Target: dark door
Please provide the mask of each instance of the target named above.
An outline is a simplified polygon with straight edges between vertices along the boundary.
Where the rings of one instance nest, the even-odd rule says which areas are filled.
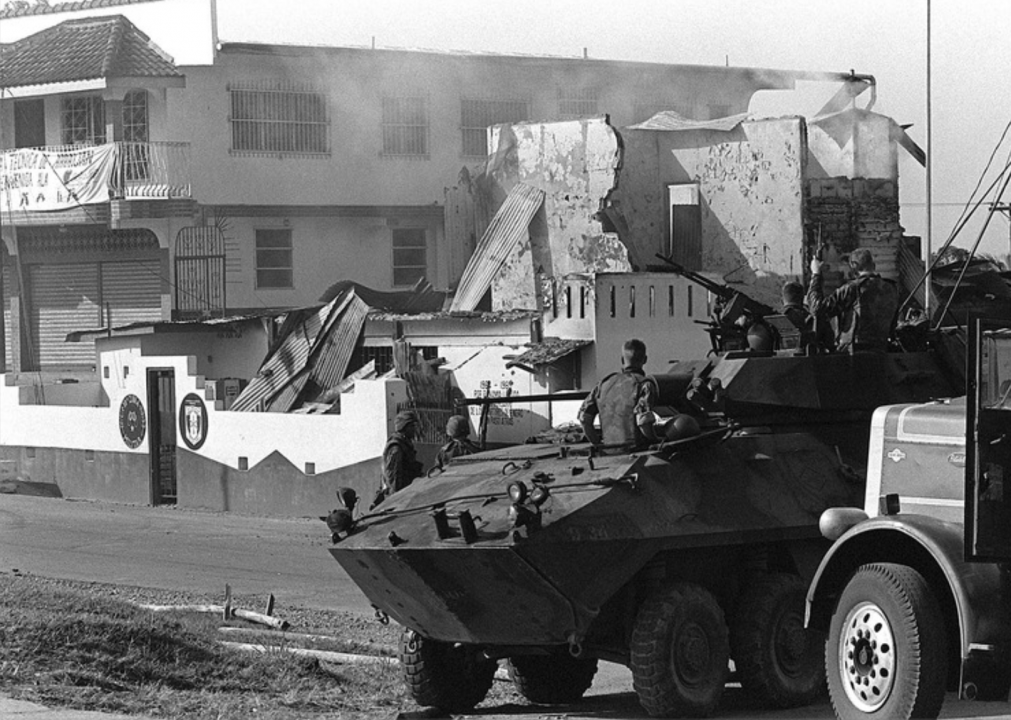
[[[44,99],[34,99],[30,100],[17,100],[14,104],[14,147],[19,148],[27,148],[42,147],[46,145],[44,103]]]
[[[967,368],[966,468],[965,497],[965,556],[970,561],[1001,561],[1011,559],[1011,437],[1011,332],[1006,321],[995,321],[977,317],[970,320],[969,357]]]
[[[148,404],[150,416],[150,429],[149,444],[152,505],[175,504],[177,500],[176,465],[176,432],[174,382],[174,370],[148,369]]]

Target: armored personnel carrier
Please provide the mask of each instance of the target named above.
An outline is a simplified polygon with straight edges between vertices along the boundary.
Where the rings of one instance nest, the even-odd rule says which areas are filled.
[[[819,517],[826,508],[863,505],[871,416],[877,406],[953,396],[962,382],[933,352],[800,355],[797,350],[739,350],[676,366],[657,378],[670,431],[667,441],[640,452],[588,445],[529,444],[492,450],[454,460],[443,472],[415,482],[366,514],[356,511],[354,497],[343,494],[343,505],[329,519],[334,545],[330,552],[378,610],[403,626],[401,656],[406,682],[417,703],[463,712],[482,701],[502,660],[520,692],[533,703],[562,703],[577,700],[590,687],[599,659],[628,665],[640,703],[651,716],[705,716],[715,711],[731,671],[757,706],[789,707],[809,703],[824,689],[824,637],[804,629],[805,593],[829,543],[819,532]]]

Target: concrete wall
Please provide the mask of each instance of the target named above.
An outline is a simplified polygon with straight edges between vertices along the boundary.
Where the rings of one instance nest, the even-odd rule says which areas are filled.
[[[651,258],[658,252],[668,252],[668,184],[699,183],[702,236],[702,268],[768,304],[779,304],[779,289],[785,279],[800,277],[804,266],[804,191],[805,149],[804,120],[798,117],[744,122],[732,131],[652,131],[622,130],[624,145],[623,161],[613,201],[630,229],[626,236],[640,257]]]
[[[334,491],[338,485],[348,484],[370,498],[377,487],[379,456],[391,430],[397,404],[406,401],[406,386],[400,379],[357,382],[355,390],[342,396],[342,415],[313,415],[228,412],[216,409],[213,402],[205,402],[207,417],[205,440],[198,448],[188,449],[176,423],[178,505],[264,514],[303,516],[324,514],[335,505]],[[203,399],[202,378],[193,372],[197,362],[190,356],[144,356],[136,346],[102,353],[102,366],[132,369],[105,384],[109,397],[108,407],[75,407],[21,404],[18,387],[0,383],[0,458],[14,462],[15,474],[26,480],[56,483],[64,497],[142,504],[152,503],[150,472],[151,410],[148,406],[147,371],[150,367],[174,371],[175,419],[182,399],[192,392]],[[138,447],[130,447],[121,431],[120,408],[129,394],[139,398],[145,410],[145,434]]]

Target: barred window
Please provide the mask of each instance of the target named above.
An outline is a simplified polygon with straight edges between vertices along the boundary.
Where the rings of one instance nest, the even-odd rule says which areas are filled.
[[[61,127],[62,143],[66,145],[85,144],[104,144],[106,140],[105,111],[104,103],[101,97],[95,96],[84,96],[82,97],[63,97],[61,104]]]
[[[148,96],[146,90],[135,90],[125,94],[122,107],[123,129],[123,143],[121,148],[125,177],[129,181],[149,179],[150,170],[149,130],[148,117]]]
[[[598,114],[598,98],[596,89],[561,88],[559,92],[559,114],[565,118],[575,118],[589,116]]]
[[[256,229],[256,288],[261,289],[293,288],[293,267],[292,234],[291,229]]]
[[[230,88],[231,110],[232,151],[240,151],[317,154],[329,152],[328,137],[329,124],[325,96],[309,89],[254,89]]]
[[[412,285],[427,274],[427,234],[425,228],[399,228],[392,231],[393,251],[393,285],[397,287],[403,287]]]
[[[487,127],[497,124],[528,121],[529,117],[529,103],[521,100],[484,100],[463,98],[461,109],[461,123],[463,155],[479,157],[487,154]]]
[[[403,97],[397,98],[385,97],[382,101],[382,154],[392,156],[427,156],[429,151],[428,147],[429,135],[429,116],[426,97]]]

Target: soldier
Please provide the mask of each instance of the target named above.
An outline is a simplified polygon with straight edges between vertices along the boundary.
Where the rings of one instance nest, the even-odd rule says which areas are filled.
[[[842,351],[865,350],[885,351],[899,304],[898,290],[894,282],[883,278],[876,272],[873,257],[869,249],[857,248],[850,254],[849,265],[854,277],[827,297],[823,297],[822,280],[822,271],[825,265],[815,257],[811,262],[812,277],[807,296],[809,309],[818,317],[838,317],[836,348]]]
[[[622,370],[607,376],[600,381],[580,407],[578,417],[588,440],[596,444],[604,443],[608,445],[629,445],[640,448],[658,440],[655,433],[653,408],[660,391],[655,380],[645,375],[643,367],[647,359],[645,344],[641,340],[632,339],[624,342],[621,360]],[[594,419],[600,414],[600,431],[594,427]]]
[[[446,427],[446,433],[449,439],[447,443],[441,447],[437,455],[437,463],[440,468],[446,467],[453,458],[471,454],[480,451],[479,447],[469,439],[470,425],[466,417],[459,415],[453,415],[448,421]]]
[[[423,475],[423,468],[421,463],[417,461],[413,441],[418,425],[418,418],[415,412],[409,410],[398,413],[394,422],[395,431],[389,437],[383,452],[381,486],[370,508],[375,507],[387,497],[411,484],[414,479]]]
[[[794,281],[788,281],[782,287],[782,304],[781,313],[788,318],[801,334],[800,345],[802,349],[806,350],[814,344],[815,352],[825,352],[834,349],[835,340],[833,329],[826,318],[817,318],[804,302],[805,298],[804,286]]]

